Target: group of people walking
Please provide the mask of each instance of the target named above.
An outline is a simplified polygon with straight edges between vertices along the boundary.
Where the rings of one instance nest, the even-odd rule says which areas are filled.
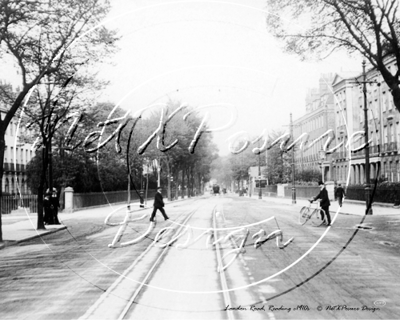
[[[60,206],[59,200],[56,188],[54,188],[51,192],[48,188],[46,192],[43,203],[44,211],[44,221],[45,225],[57,224],[61,224],[60,223],[58,219],[58,209]]]

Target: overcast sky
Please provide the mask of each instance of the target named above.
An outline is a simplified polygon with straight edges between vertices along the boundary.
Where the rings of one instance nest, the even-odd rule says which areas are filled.
[[[230,106],[238,111],[238,119],[232,128],[213,134],[222,155],[228,152],[226,139],[236,132],[243,130],[254,136],[261,133],[263,129],[270,130],[278,130],[289,123],[291,112],[295,119],[305,114],[305,95],[308,88],[317,87],[320,73],[360,68],[362,62],[348,59],[346,55],[335,56],[321,63],[301,62],[297,56],[288,55],[283,53],[278,42],[266,31],[265,21],[266,13],[264,0],[190,1],[130,0],[112,0],[113,7],[107,27],[118,29],[121,40],[119,44],[120,50],[115,59],[115,64],[102,69],[102,76],[112,81],[111,85],[104,93],[104,98],[119,104],[124,108],[135,110],[156,102],[165,102],[171,99],[187,103],[192,106],[215,105],[207,111],[210,111],[210,127],[221,127],[229,118],[230,110],[221,106]]]

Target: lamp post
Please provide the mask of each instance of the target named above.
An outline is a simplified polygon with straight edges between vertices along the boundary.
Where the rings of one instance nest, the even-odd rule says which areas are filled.
[[[143,192],[144,188],[143,175],[144,174],[142,170],[141,174],[140,191],[139,193],[140,197],[140,208],[144,208],[144,190]]]
[[[323,163],[326,158],[326,152],[321,148],[320,152],[319,150],[319,155],[321,167],[321,172],[322,182],[326,182],[324,180]]]
[[[238,187],[239,191],[239,196],[244,196],[243,189],[242,173],[243,159],[243,151],[240,156],[240,175]]]
[[[157,173],[157,188],[160,188],[161,186],[160,176],[161,168],[161,159],[155,159],[154,162],[156,167]]]
[[[258,198],[261,199],[262,199],[262,195],[261,182],[261,158],[260,160],[261,153],[259,153],[258,156],[258,168],[259,184],[259,193]],[[258,142],[258,147],[259,145],[259,140]]]
[[[292,204],[296,204],[296,195],[295,178],[295,159],[294,150],[294,146],[293,144],[292,153]],[[290,118],[291,136],[293,139],[294,140],[293,132],[293,128],[292,113],[290,113]]]
[[[363,71],[363,86],[364,108],[364,116],[365,150],[365,192],[366,206],[366,210],[365,215],[373,215],[371,204],[371,200],[370,179],[370,167],[369,154],[369,150],[368,139],[369,141],[368,132],[368,113],[367,102],[366,73],[365,71],[366,63],[364,59],[362,63]]]

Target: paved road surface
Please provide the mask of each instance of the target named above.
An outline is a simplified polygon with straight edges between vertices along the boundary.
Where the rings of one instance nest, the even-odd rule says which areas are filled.
[[[159,221],[151,235],[139,243],[125,248],[110,249],[106,246],[111,242],[117,229],[103,225],[104,216],[82,216],[78,219],[65,220],[68,229],[22,244],[1,250],[0,319],[77,319],[84,316],[91,309],[153,241],[155,235],[160,229],[173,223],[178,216],[195,208],[199,211],[190,222],[192,227],[207,228],[212,220],[210,207],[218,206],[218,225],[238,232],[234,234],[236,246],[241,244],[241,234],[250,231],[244,249],[226,270],[227,283],[232,297],[231,305],[225,307],[223,298],[198,292],[220,290],[215,252],[212,246],[207,249],[204,240],[183,250],[177,248],[177,244],[184,242],[186,238],[182,238],[171,246],[162,263],[149,280],[150,286],[139,295],[128,317],[144,319],[166,319],[183,318],[183,314],[189,315],[188,319],[228,319],[228,309],[232,310],[235,319],[398,319],[400,314],[400,296],[398,288],[400,276],[399,239],[400,215],[362,216],[338,215],[333,228],[305,226],[298,225],[298,208],[266,201],[233,196],[229,197],[211,197],[195,201],[191,200],[170,205],[167,209],[172,221],[167,223]],[[256,249],[253,243],[259,236],[251,237],[261,230],[267,235],[279,229],[283,234],[282,242],[277,242],[275,238],[264,242]],[[148,228],[148,220],[144,219],[129,226],[123,239],[132,239]],[[223,255],[235,247],[228,241],[223,245]],[[295,239],[281,250],[277,245],[291,238]],[[128,298],[117,296],[113,298],[119,300],[123,306]],[[134,268],[138,273],[147,267],[140,265]],[[361,222],[363,227],[372,229],[356,229]],[[186,291],[196,292],[188,294],[180,293]],[[239,226],[245,227],[239,232]],[[113,317],[104,315],[104,319]]]

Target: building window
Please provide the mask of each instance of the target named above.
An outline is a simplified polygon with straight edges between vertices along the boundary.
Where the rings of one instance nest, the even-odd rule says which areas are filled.
[[[390,124],[389,129],[389,142],[393,142],[394,140],[394,135],[393,126],[394,125]]]
[[[15,148],[11,147],[10,150],[10,162],[12,163],[14,159],[14,150],[13,149]]]
[[[388,102],[389,97],[388,94],[385,94],[384,97],[384,106],[383,111],[387,111],[389,108],[388,109],[388,104],[389,100]]]
[[[384,143],[388,143],[388,127],[386,126],[383,131],[384,131]]]
[[[385,161],[383,164],[383,173],[386,178],[388,177],[387,168],[387,164]]]

